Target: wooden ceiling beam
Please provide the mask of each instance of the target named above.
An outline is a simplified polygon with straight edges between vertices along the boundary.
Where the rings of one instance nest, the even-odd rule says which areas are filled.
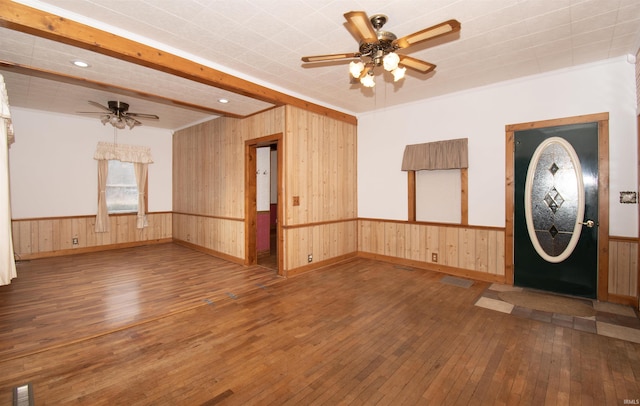
[[[354,116],[306,101],[248,81],[181,57],[123,37],[40,10],[7,0],[0,0],[0,26],[88,50],[208,85],[277,105],[290,105],[329,117],[354,124],[358,121]]]

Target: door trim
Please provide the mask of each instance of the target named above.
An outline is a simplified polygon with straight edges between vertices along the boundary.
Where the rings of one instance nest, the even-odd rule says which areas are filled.
[[[278,212],[277,216],[278,220],[276,227],[278,258],[278,275],[285,276],[283,248],[284,246],[282,226],[282,219],[284,218],[283,183],[284,164],[283,154],[283,134],[279,133],[245,141],[245,199],[244,203],[245,209],[245,265],[253,265],[257,264],[257,240],[256,236],[257,228],[257,186],[256,182],[257,148],[263,146],[267,146],[275,144],[277,149],[277,195],[278,203],[277,208]]]
[[[609,136],[608,132],[609,124],[609,113],[601,113],[540,121],[506,125],[505,129],[506,145],[505,190],[505,281],[513,286],[514,280],[514,212],[515,187],[514,183],[515,171],[514,151],[515,153],[514,134],[517,131],[566,125],[598,122],[598,211],[599,225],[598,229],[597,300],[608,301],[609,247]]]

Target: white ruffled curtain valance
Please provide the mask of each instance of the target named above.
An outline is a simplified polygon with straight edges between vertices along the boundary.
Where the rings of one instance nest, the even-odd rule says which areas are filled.
[[[123,162],[142,163],[148,164],[153,162],[150,149],[149,147],[132,145],[108,143],[106,142],[99,142],[96,150],[94,154],[94,160],[118,160]]]
[[[7,285],[17,276],[12,237],[12,231],[9,177],[9,169],[8,148],[10,144],[14,142],[14,136],[9,107],[8,97],[3,76],[0,74],[0,285]]]

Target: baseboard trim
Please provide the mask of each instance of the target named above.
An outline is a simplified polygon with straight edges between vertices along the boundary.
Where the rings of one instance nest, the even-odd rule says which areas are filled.
[[[429,263],[383,255],[358,251],[357,256],[364,258],[386,262],[399,265],[408,266],[420,269],[438,272],[455,276],[467,278],[480,281],[505,284],[506,280],[505,275],[497,275],[459,268],[442,265],[435,263]]]
[[[637,297],[622,295],[609,293],[608,296],[607,301],[613,303],[621,304],[631,306],[638,310],[639,306],[639,302]]]
[[[340,263],[357,257],[357,253],[351,253],[335,257],[322,261],[316,263],[312,263],[301,267],[291,269],[286,271],[285,277],[291,277],[299,275],[310,271],[315,270]]]
[[[245,264],[244,258],[240,258],[232,256],[228,254],[222,253],[211,249],[178,239],[174,238],[172,241],[177,244],[212,256],[238,264],[243,265]]]
[[[122,243],[104,245],[87,247],[80,247],[76,248],[52,251],[27,254],[15,253],[16,261],[38,259],[64,256],[105,251],[149,245],[168,243],[172,242],[172,238],[164,238],[162,239],[157,239],[141,241]]]

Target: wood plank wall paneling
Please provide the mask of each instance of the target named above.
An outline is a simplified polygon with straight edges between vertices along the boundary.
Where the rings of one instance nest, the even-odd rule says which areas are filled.
[[[313,256],[313,263],[324,263],[357,254],[357,203],[356,154],[357,126],[291,106],[286,106],[286,128],[284,142],[285,189],[284,198],[284,217],[283,222],[285,255],[284,266],[287,271],[309,267],[308,258],[309,253]],[[298,198],[299,205],[293,205],[294,196]]]
[[[613,295],[637,298],[638,294],[637,290],[638,282],[638,243],[637,239],[611,237],[609,241],[609,259],[608,292]]]
[[[406,260],[427,266],[441,266],[444,271],[455,269],[471,271],[479,275],[486,274],[491,276],[487,279],[504,282],[505,268],[504,250],[505,238],[503,229],[482,227],[407,222],[373,219],[358,219],[358,251],[382,258]],[[433,261],[433,254],[437,255],[437,261]]]
[[[290,228],[285,228],[284,232],[285,250],[285,269],[292,270],[308,266],[308,255],[312,253],[314,263],[326,263],[333,259],[353,255],[357,252],[357,219]]]
[[[259,138],[284,131],[284,108],[276,108],[242,119],[220,118],[193,126],[176,132],[173,137],[173,207],[175,212],[180,213],[174,216],[174,239],[198,246],[214,252],[241,259],[245,258],[244,239],[244,188],[245,184],[244,161],[244,140]]]
[[[357,217],[356,140],[356,126],[290,106],[286,107],[285,156],[285,213],[284,224],[288,226],[349,219],[353,219]],[[293,206],[293,196],[299,197],[300,206]]]
[[[244,258],[244,221],[241,219],[236,219],[209,217],[197,215],[174,213],[173,220],[173,239],[186,242],[192,245],[204,248],[209,251],[222,254],[226,257]]]
[[[110,232],[104,233],[95,233],[95,216],[80,216],[53,218],[19,219],[12,221],[12,228],[14,243],[14,250],[18,259],[27,259],[68,254],[134,245],[138,243],[166,240],[172,238],[172,214],[169,212],[147,213],[149,226],[143,229],[136,229],[136,214],[118,215],[110,215]],[[73,238],[78,238],[78,244],[73,246]]]
[[[356,203],[356,126],[298,108],[286,106],[257,114],[244,119],[221,118],[176,132],[173,141],[173,182],[174,210],[179,213],[174,216],[174,239],[187,242],[213,251],[239,258],[245,258],[243,225],[244,217],[244,163],[242,159],[244,142],[277,133],[283,133],[283,143],[284,199],[282,227],[296,226],[283,234],[285,271],[308,265],[307,256],[312,253],[315,263],[357,252]],[[299,196],[300,205],[293,206],[293,196]]]

